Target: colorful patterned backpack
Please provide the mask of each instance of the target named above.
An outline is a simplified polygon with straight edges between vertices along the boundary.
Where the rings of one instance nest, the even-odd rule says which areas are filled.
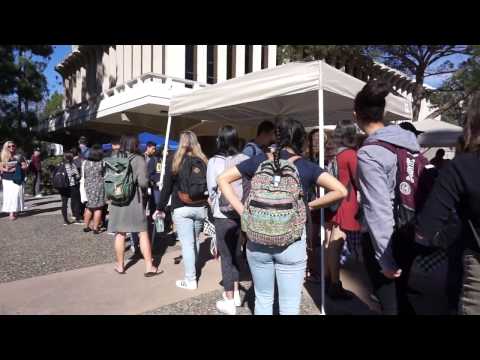
[[[294,162],[302,157],[295,156],[287,160],[280,159],[278,169],[276,166],[270,153],[269,158],[260,164],[252,179],[250,192],[246,200],[241,220],[241,225],[249,240],[258,244],[274,247],[284,247],[289,245],[301,238],[306,222],[306,209],[302,187],[297,169]]]

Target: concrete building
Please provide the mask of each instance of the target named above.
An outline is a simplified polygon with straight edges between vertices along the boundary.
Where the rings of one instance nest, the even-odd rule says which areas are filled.
[[[175,95],[220,82],[255,71],[276,66],[276,45],[108,45],[100,46],[72,45],[72,52],[55,68],[62,76],[65,91],[63,111],[41,124],[40,128],[64,142],[71,142],[82,133],[97,137],[107,138],[113,134],[122,134],[126,132],[147,131],[164,132],[170,99]],[[193,124],[187,121],[175,121],[173,135]]]

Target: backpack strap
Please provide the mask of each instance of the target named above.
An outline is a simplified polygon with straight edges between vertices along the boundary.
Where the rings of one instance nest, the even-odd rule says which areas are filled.
[[[476,241],[478,246],[480,247],[480,236],[476,230],[471,220],[468,220],[469,225],[472,231],[472,233]]]
[[[250,142],[246,144],[245,148],[249,147],[253,148],[253,155],[251,156],[256,156],[257,154],[257,150],[256,146],[253,145],[252,142]]]
[[[390,151],[395,154],[397,154],[398,147],[390,143],[379,140],[377,141],[375,141],[364,144],[362,147],[371,145],[375,145],[380,146]]]

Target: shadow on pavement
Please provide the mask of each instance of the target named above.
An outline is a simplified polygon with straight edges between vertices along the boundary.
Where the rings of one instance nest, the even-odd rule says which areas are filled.
[[[56,203],[61,203],[61,200],[49,200],[51,201],[46,201],[38,202],[31,205],[34,206],[35,206],[35,207],[49,204]]]
[[[50,208],[44,209],[37,209],[27,210],[23,212],[18,214],[18,218],[20,218],[32,216],[44,213],[51,213],[56,211],[61,210],[61,206],[59,206],[57,207]]]

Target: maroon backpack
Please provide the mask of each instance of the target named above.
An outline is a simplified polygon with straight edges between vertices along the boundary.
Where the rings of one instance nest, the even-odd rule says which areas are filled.
[[[397,159],[397,175],[395,191],[395,196],[394,217],[397,230],[411,230],[414,225],[416,215],[422,208],[433,185],[435,178],[434,168],[424,156],[418,152],[413,152],[401,147],[382,141],[374,141],[364,145],[376,145],[384,147],[396,155]]]

